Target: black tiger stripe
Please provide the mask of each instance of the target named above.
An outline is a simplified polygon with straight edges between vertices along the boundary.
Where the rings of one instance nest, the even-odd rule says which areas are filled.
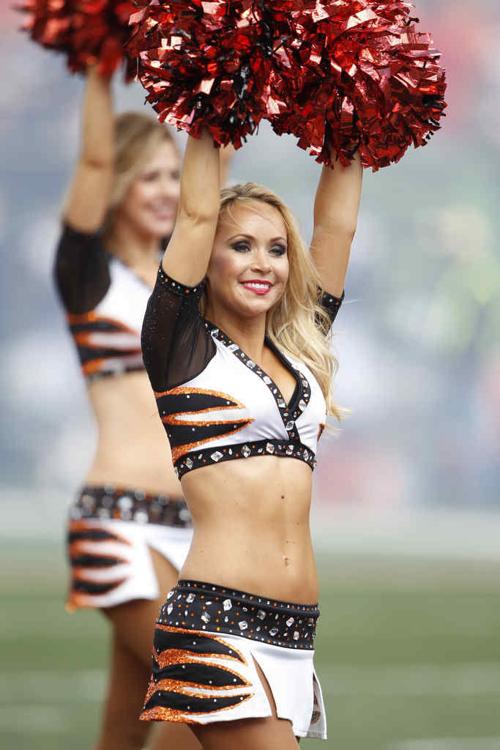
[[[214,712],[240,704],[247,696],[240,696],[204,697],[188,695],[171,691],[158,690],[149,698],[144,707],[144,712],[157,708],[167,707],[171,711],[185,712],[189,714],[196,713],[207,713]]]
[[[108,530],[94,528],[84,530],[70,531],[68,535],[68,540],[70,544],[77,541],[91,541],[96,542],[113,541],[123,543],[123,540],[118,537]]]
[[[109,568],[118,565],[123,565],[126,561],[121,558],[113,556],[105,556],[89,554],[82,554],[78,555],[70,555],[70,559],[72,566],[76,567],[93,568]]]
[[[244,662],[244,658],[236,651],[220,639],[213,637],[201,635],[198,630],[185,633],[171,629],[165,631],[161,626],[157,626],[155,630],[154,641],[154,647],[156,652],[160,654],[168,649],[182,650],[192,653],[202,655],[216,655],[227,656],[242,662]]]
[[[243,687],[247,687],[247,682],[236,673],[224,668],[213,665],[202,664],[194,662],[188,662],[181,664],[172,664],[160,669],[154,669],[154,679],[158,682],[166,679],[184,681],[182,682],[191,683],[208,688],[219,688],[223,687],[228,688]]]
[[[73,579],[72,586],[73,591],[77,593],[83,593],[91,595],[103,595],[108,593],[122,584],[127,579],[123,578],[113,582],[99,583],[76,579]]]

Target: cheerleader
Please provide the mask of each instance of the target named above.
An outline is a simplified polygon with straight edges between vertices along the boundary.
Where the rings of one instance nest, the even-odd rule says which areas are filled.
[[[55,281],[81,365],[97,427],[97,443],[85,483],[69,512],[68,543],[71,578],[68,609],[87,607],[101,609],[112,627],[110,678],[97,750],[137,750],[145,744],[148,726],[138,720],[150,669],[150,645],[157,613],[165,593],[174,585],[192,539],[191,518],[175,475],[142,361],[140,333],[144,312],[154,281],[162,242],[172,231],[179,193],[179,154],[168,130],[143,114],[128,113],[114,117],[110,79],[88,68],[82,117],[82,146],[63,214],[62,229],[55,260]],[[158,740],[161,747],[185,750],[200,746],[185,727],[164,727]]]
[[[220,192],[219,153],[206,129],[199,140],[189,138],[182,174],[179,208],[175,225],[144,319],[142,338],[144,360],[171,447],[173,460],[194,522],[194,538],[177,583],[168,594],[157,621],[153,653],[153,672],[141,718],[189,725],[206,750],[286,750],[297,747],[297,737],[326,738],[325,714],[320,685],[313,666],[313,647],[318,611],[318,585],[309,525],[313,469],[317,444],[328,414],[339,414],[330,398],[333,364],[328,335],[343,298],[344,280],[358,215],[362,171],[359,156],[347,167],[323,168],[315,200],[313,237],[310,254],[301,241],[291,213],[273,192],[252,182]]]

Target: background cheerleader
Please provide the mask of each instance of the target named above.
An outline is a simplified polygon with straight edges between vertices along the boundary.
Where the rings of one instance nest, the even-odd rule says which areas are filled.
[[[63,227],[55,262],[55,278],[88,386],[88,394],[98,427],[97,447],[82,491],[70,510],[68,546],[72,577],[68,608],[93,607],[101,609],[110,622],[112,633],[110,679],[98,748],[142,748],[148,727],[137,719],[147,679],[153,626],[161,597],[174,583],[191,541],[191,520],[171,464],[160,420],[153,415],[154,403],[142,362],[140,332],[144,309],[154,281],[161,242],[171,231],[178,201],[178,151],[167,130],[146,116],[128,112],[114,118],[109,77],[89,68],[82,114],[82,147],[63,213]],[[195,748],[193,737],[180,728],[166,732],[161,739],[162,747]]]

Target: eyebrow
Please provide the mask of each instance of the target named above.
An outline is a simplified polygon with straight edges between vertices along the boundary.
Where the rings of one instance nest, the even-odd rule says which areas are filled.
[[[234,235],[230,237],[229,237],[227,241],[229,242],[237,238],[247,239],[250,240],[254,240],[255,238],[254,236],[242,233],[238,233]],[[275,242],[279,240],[283,241],[286,245],[286,238],[285,238],[281,236],[278,236],[270,239],[271,242]]]

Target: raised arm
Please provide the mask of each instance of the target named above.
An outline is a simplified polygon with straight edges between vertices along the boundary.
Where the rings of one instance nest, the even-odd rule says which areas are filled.
[[[85,233],[95,232],[101,228],[108,208],[113,175],[114,147],[114,118],[110,79],[100,75],[94,67],[89,67],[87,75],[82,115],[82,136],[80,153],[63,212],[64,219],[72,228]]]
[[[187,286],[195,286],[205,277],[209,262],[218,220],[220,197],[220,163],[219,150],[214,147],[213,141],[208,132],[204,131],[200,139],[189,137],[185,152],[181,178],[180,196],[176,221],[173,233],[162,261],[164,271],[175,280]]]
[[[362,183],[362,169],[359,157],[357,153],[350,166],[344,167],[337,161],[334,168],[323,167],[315,198],[314,213],[314,228],[311,246],[311,254],[319,273],[323,290],[340,299],[344,289],[344,283],[349,261],[350,249],[357,225]]]

